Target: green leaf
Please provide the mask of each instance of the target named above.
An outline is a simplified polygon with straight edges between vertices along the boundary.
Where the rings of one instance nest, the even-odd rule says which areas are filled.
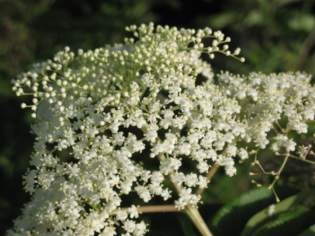
[[[313,208],[315,205],[314,192],[310,191],[307,191],[287,198],[284,200],[274,205],[274,209],[270,212],[270,206],[254,215],[247,223],[243,232],[241,235],[244,236],[265,236],[292,235],[296,235],[307,227],[315,221],[312,220],[315,215],[315,212]]]
[[[297,30],[302,31],[309,32],[314,28],[315,24],[315,18],[312,14],[302,13],[297,13],[293,15],[293,16],[289,21],[288,23],[289,27],[293,30]]]
[[[259,188],[247,192],[231,202],[222,207],[214,217],[211,224],[213,228],[216,235],[236,235],[240,233],[247,220],[254,214],[261,209],[271,204],[274,199],[272,192],[266,188]]]
[[[211,17],[211,25],[216,28],[223,28],[227,26],[236,21],[237,15],[234,11],[226,11],[228,12],[223,12],[219,14],[215,15]]]
[[[223,205],[230,202],[238,197],[243,193],[249,190],[250,186],[250,182],[248,177],[249,167],[250,162],[240,165],[236,175],[232,178],[228,176],[223,173],[218,173],[211,184],[211,188],[207,188],[204,192],[202,199],[203,204],[218,204]],[[225,194],[228,192],[230,194]]]
[[[0,95],[6,97],[11,97],[15,94],[12,91],[12,86],[9,80],[7,80],[2,77],[0,77]]]
[[[182,229],[183,235],[184,236],[197,236],[197,235],[192,222],[190,220],[185,214],[180,214],[182,215],[178,216],[178,219]]]
[[[246,17],[244,21],[244,25],[249,26],[260,26],[265,24],[265,23],[264,19],[263,14],[262,12],[257,10],[252,10],[254,11],[250,11],[248,15]]]
[[[301,236],[315,236],[315,224],[311,226],[306,230],[304,231],[300,234],[298,235]]]
[[[244,236],[250,236],[254,230],[256,228],[264,222],[267,218],[271,217],[271,215],[277,214],[285,211],[289,209],[298,201],[299,195],[295,195],[290,197],[289,197],[282,201],[277,204],[273,205],[274,206],[273,213],[271,213],[270,208],[272,205],[262,210],[250,218],[250,219],[245,226],[245,227],[241,235]]]
[[[307,222],[311,215],[311,211],[307,207],[299,206],[286,211],[280,213],[271,218],[254,232],[250,235],[257,236],[269,236],[290,235],[297,235],[306,225],[307,227]]]

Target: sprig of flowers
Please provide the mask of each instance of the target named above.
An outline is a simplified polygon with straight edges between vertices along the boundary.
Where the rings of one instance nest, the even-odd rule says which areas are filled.
[[[25,188],[32,196],[32,200],[25,206],[22,216],[17,219],[9,235],[96,235],[144,235],[147,231],[147,225],[139,219],[139,214],[153,208],[141,208],[125,203],[126,197],[133,193],[145,204],[156,198],[174,201],[177,210],[187,210],[194,221],[200,216],[194,209],[201,200],[201,195],[219,166],[223,167],[227,175],[232,176],[236,173],[235,163],[249,158],[253,152],[273,146],[276,153],[284,147],[289,152],[295,151],[295,142],[286,133],[271,135],[275,124],[287,118],[286,128],[301,133],[307,132],[307,122],[314,119],[315,93],[308,76],[299,73],[274,75],[252,74],[248,76],[236,76],[228,73],[218,74],[216,82],[210,65],[201,59],[204,54],[214,59],[214,53],[220,53],[244,61],[239,55],[241,49],[229,50],[230,38],[208,28],[202,30],[184,29],[150,24],[126,28],[133,35],[122,43],[93,50],[72,52],[68,47],[57,53],[53,59],[34,66],[32,70],[19,76],[13,88],[17,95],[30,95],[31,99],[28,103],[22,103],[22,108],[30,108],[35,119],[33,130],[37,136],[30,167],[24,179]],[[174,189],[168,185],[169,181],[173,184]],[[168,206],[165,210],[174,209]]]

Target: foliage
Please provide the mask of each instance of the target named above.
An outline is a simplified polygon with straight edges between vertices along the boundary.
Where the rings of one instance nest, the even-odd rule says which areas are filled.
[[[228,204],[227,204],[218,211],[212,221],[212,226],[214,230],[215,235],[228,235],[236,232],[240,232],[244,226],[243,224],[255,213],[260,209],[267,206],[272,203],[274,199],[271,191],[265,188],[259,188],[248,192],[242,195]],[[223,227],[227,225],[230,227]]]
[[[301,192],[298,194],[287,197],[275,204],[267,201],[263,203],[259,200],[256,202],[253,193],[257,198],[262,197],[257,193],[269,191],[269,196],[273,194],[270,190],[262,189],[256,189],[243,194],[232,202],[222,207],[222,209],[218,211],[212,221],[212,224],[215,231],[215,235],[231,235],[231,233],[244,236],[251,235],[255,236],[258,235],[262,236],[277,235],[297,235],[307,229],[313,222],[313,218],[315,214],[315,204],[313,196],[315,192]],[[224,225],[229,225],[233,228],[227,227],[221,227]],[[253,208],[252,204],[255,204],[255,208]],[[311,232],[311,228],[307,231]]]

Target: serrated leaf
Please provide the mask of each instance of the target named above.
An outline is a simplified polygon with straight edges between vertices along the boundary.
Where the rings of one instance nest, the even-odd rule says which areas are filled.
[[[271,204],[274,199],[272,192],[266,188],[258,188],[245,193],[238,198],[222,207],[213,219],[211,225],[212,225],[216,235],[234,235],[239,234],[247,220],[254,214],[258,211]]]

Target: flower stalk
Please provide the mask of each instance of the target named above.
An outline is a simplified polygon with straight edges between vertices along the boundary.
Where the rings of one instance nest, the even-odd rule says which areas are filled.
[[[207,225],[200,214],[197,207],[195,206],[189,205],[185,208],[184,212],[185,211],[198,230],[202,236],[211,236],[213,235],[210,231]]]
[[[208,174],[207,175],[207,180],[208,184],[212,182],[211,181],[213,177],[217,172],[218,171],[220,166],[218,165],[220,164],[215,163],[209,170]],[[198,195],[202,195],[202,194],[205,189],[205,188],[200,187],[197,191],[196,194]]]
[[[139,206],[137,209],[137,210],[140,214],[151,213],[159,213],[176,212],[180,212],[180,210],[173,205],[150,205],[148,206]]]

